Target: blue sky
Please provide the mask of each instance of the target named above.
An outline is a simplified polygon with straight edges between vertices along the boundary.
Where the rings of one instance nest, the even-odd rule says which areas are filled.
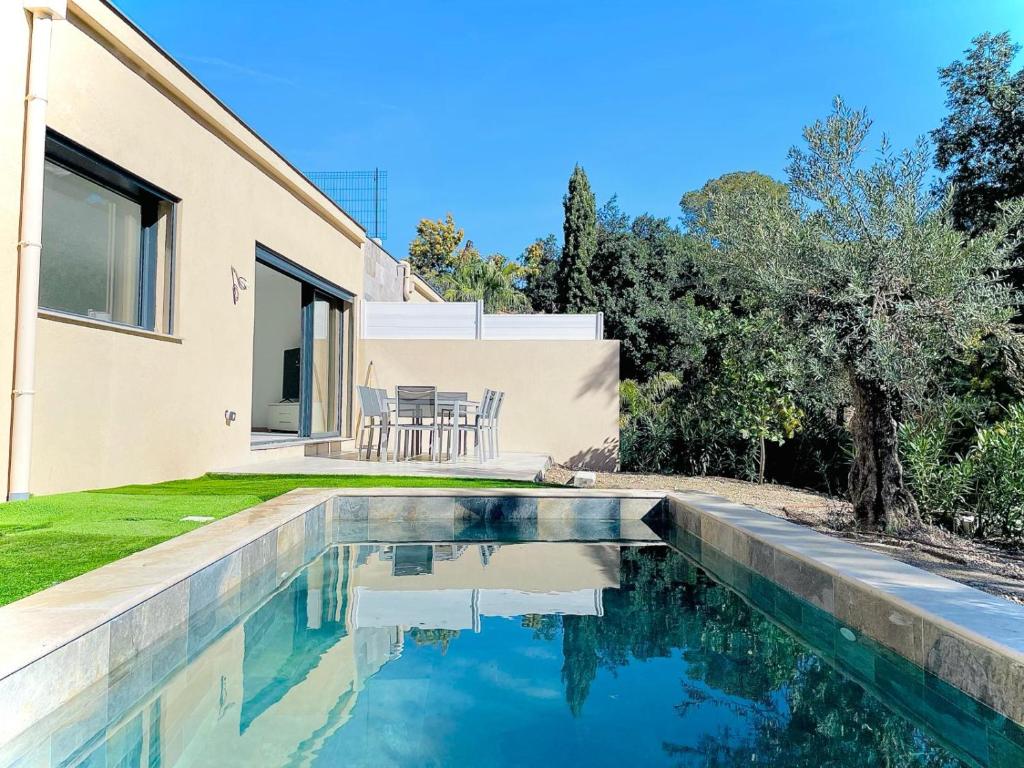
[[[302,170],[387,170],[389,174],[389,251],[404,256],[418,219],[452,213],[481,250],[515,256],[535,237],[561,232],[561,198],[574,163],[584,164],[600,204],[616,192],[625,211],[677,217],[680,195],[727,171],[755,169],[781,177],[787,148],[799,140],[801,126],[828,112],[833,96],[840,94],[853,106],[864,106],[897,147],[936,127],[945,111],[936,69],[958,57],[976,33],[1007,30],[1024,43],[1024,3],[1019,0],[898,0],[777,2],[522,0],[515,2],[344,2],[296,5],[276,0],[250,0],[215,11],[216,0],[118,0],[118,6],[282,153]]]

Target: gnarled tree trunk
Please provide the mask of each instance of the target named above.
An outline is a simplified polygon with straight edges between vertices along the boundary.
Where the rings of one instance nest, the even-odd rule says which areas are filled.
[[[900,529],[916,526],[921,521],[917,504],[905,485],[898,450],[898,417],[900,413],[901,399],[899,394],[880,382],[851,375],[853,395],[853,414],[850,425],[855,457],[849,475],[849,491],[857,521],[862,527]]]

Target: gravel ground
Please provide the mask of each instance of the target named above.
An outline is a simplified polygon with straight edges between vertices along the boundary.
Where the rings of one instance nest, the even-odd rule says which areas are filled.
[[[812,492],[774,484],[758,484],[726,478],[618,473],[597,473],[597,487],[614,489],[691,490],[719,495],[880,552],[899,560],[1024,605],[1024,552],[1001,548],[957,536],[928,525],[905,539],[872,532],[865,533],[853,529],[850,505],[846,502]],[[562,466],[554,466],[544,475],[547,482],[567,484],[572,476],[572,471]]]

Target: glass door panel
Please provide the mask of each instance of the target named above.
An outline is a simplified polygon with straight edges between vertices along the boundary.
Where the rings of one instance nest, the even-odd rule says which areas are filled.
[[[340,311],[336,302],[320,294],[313,294],[309,349],[311,358],[309,382],[310,416],[310,435],[336,433],[339,428],[338,410],[339,398],[339,371]]]

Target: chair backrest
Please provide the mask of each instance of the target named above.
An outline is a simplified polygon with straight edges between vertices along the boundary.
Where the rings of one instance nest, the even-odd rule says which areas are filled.
[[[388,397],[387,390],[383,388],[374,388],[372,391],[377,399],[380,412],[380,416],[385,423],[390,423],[391,419],[391,407],[388,401]]]
[[[461,400],[463,401],[468,400],[468,392],[444,391],[439,391],[437,394],[438,399],[445,400],[445,399],[452,400]]]
[[[468,392],[448,391],[438,391],[437,396],[439,401],[464,401],[468,400]],[[439,410],[447,416],[453,416],[454,406],[441,402],[439,404]],[[465,405],[460,406],[460,417],[465,415]]]
[[[360,402],[360,407],[364,418],[371,417],[379,417],[383,415],[380,406],[380,402],[376,390],[365,386],[357,386]]]
[[[505,391],[495,391],[492,398],[492,404],[490,417],[492,424],[496,424],[499,418],[505,395]]]
[[[437,391],[435,386],[398,386],[396,390],[397,404],[397,417],[402,418],[412,418],[437,420]]]
[[[477,409],[477,419],[478,423],[489,418],[489,414],[494,392],[488,388],[485,388]]]

